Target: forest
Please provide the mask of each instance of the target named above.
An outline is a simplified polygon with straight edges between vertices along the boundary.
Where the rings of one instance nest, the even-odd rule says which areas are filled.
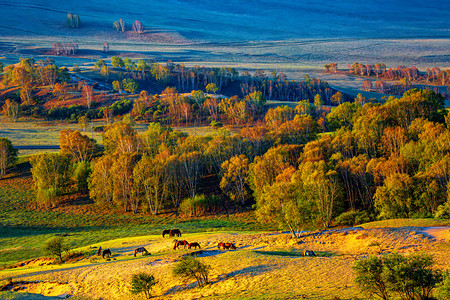
[[[109,91],[86,79],[80,80],[80,71],[56,67],[51,61],[35,63],[33,59],[22,59],[18,64],[5,67],[2,83],[6,91],[2,96],[4,114],[14,121],[20,116],[77,121],[84,130],[80,131],[67,129],[60,132],[60,152],[35,155],[29,157],[36,195],[35,204],[45,210],[60,205],[61,196],[73,193],[88,195],[97,206],[133,214],[147,213],[155,215],[168,212],[191,216],[243,210],[254,210],[259,221],[275,223],[282,229],[288,229],[294,234],[306,226],[326,228],[335,225],[352,225],[377,219],[396,218],[450,218],[449,185],[450,163],[450,118],[444,104],[444,97],[430,90],[410,89],[400,97],[389,96],[381,102],[365,98],[360,94],[354,99],[332,90],[326,82],[306,76],[303,82],[287,81],[285,75],[272,72],[272,79],[259,70],[253,76],[246,72],[240,74],[229,68],[186,67],[169,63],[165,65],[112,57],[111,67],[101,60],[96,62],[94,76],[100,76],[115,91]],[[207,135],[190,135],[174,130],[171,125],[208,124],[215,128],[214,133]],[[10,140],[1,139],[2,176],[17,156]],[[102,131],[102,145],[88,136],[89,120],[104,117],[107,125],[90,129]],[[295,102],[296,106],[275,106],[267,109],[266,102],[275,98]],[[227,97],[217,93],[232,87],[243,94]],[[146,132],[138,133],[134,128],[136,122],[149,122]],[[159,86],[159,94],[152,94],[140,87]]]

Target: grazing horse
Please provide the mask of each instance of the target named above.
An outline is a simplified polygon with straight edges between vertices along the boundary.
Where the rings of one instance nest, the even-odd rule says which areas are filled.
[[[163,230],[162,236],[163,236],[164,238],[167,233],[170,237],[170,235],[171,230],[170,229],[168,230]]]
[[[230,249],[235,250],[236,248],[236,246],[234,244],[230,243],[218,243],[218,249]]]
[[[177,241],[176,239],[173,249],[175,249],[173,250],[178,249],[179,246],[183,245],[184,247],[185,249],[188,244],[189,246],[189,243],[185,240],[181,241]]]
[[[182,235],[180,230],[178,229],[173,229],[171,230],[170,231],[169,236],[172,237],[176,235],[176,236],[181,237],[181,235]]]
[[[97,256],[100,256],[102,251],[102,247],[100,246],[98,249]]]
[[[143,255],[145,254],[149,254],[149,252],[143,247],[138,247],[140,248],[136,248],[134,251],[134,256],[135,258],[137,253],[141,253],[142,251]]]
[[[111,250],[110,249],[107,249],[103,250],[103,252],[102,257],[105,258],[105,256],[109,256],[108,257],[112,256]]]
[[[194,247],[194,249],[197,249],[197,246],[200,250],[201,248],[199,244],[200,243],[194,242],[193,243],[189,243],[188,245],[188,249],[191,249],[191,247]]]

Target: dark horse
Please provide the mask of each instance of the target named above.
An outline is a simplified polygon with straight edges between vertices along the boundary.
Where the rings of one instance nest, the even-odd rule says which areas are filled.
[[[164,238],[167,233],[170,237],[170,235],[171,230],[170,229],[168,230],[163,230],[162,236],[163,236]]]
[[[107,249],[103,250],[103,252],[102,257],[105,258],[105,256],[109,256],[108,257],[112,256],[111,250],[110,249]]]
[[[201,248],[199,244],[200,243],[194,242],[193,243],[189,243],[188,245],[188,249],[191,249],[191,247],[194,247],[194,249],[197,249],[197,246],[200,250]]]
[[[102,251],[102,247],[100,246],[98,249],[97,256],[100,256]]]
[[[169,236],[172,237],[176,235],[176,236],[181,237],[182,235],[181,231],[178,229],[174,229],[170,230]]]
[[[185,240],[182,241],[175,241],[174,248],[173,246],[174,251],[175,249],[179,249],[177,248],[182,245],[182,247],[183,245],[185,249],[188,244],[189,246],[189,243]]]
[[[236,246],[234,244],[230,243],[218,243],[218,249],[230,249],[235,250],[236,248]]]
[[[138,247],[140,248],[136,248],[134,251],[134,256],[135,258],[137,253],[141,253],[142,251],[143,255],[145,254],[149,254],[149,252],[143,247]]]

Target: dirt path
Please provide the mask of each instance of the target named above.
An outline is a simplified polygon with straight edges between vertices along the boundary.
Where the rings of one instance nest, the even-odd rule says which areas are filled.
[[[423,228],[423,230],[422,231],[429,235],[437,240],[448,241],[450,241],[450,227],[448,226],[443,226],[441,227],[431,227]]]

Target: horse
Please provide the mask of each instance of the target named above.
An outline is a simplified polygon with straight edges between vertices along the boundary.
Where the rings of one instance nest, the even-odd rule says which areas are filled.
[[[98,249],[97,256],[100,256],[102,251],[102,247],[100,246]]]
[[[304,250],[302,254],[304,255],[302,256],[315,256],[317,255],[313,252],[315,251],[309,250]]]
[[[194,249],[197,249],[197,246],[200,250],[201,248],[199,244],[200,243],[194,242],[193,243],[189,243],[188,245],[188,249],[191,249],[191,247],[194,247]]]
[[[218,243],[218,249],[221,249],[222,246],[222,249],[230,249],[235,250],[236,248],[236,246],[234,244],[230,243]]]
[[[179,246],[183,245],[184,247],[185,249],[188,244],[189,246],[189,243],[185,240],[181,241],[177,241],[176,239],[173,249],[175,249],[173,250],[178,249]]]
[[[169,236],[172,237],[176,235],[176,236],[181,237],[182,235],[181,231],[178,229],[174,229],[170,230]]]
[[[137,253],[141,253],[142,251],[143,255],[145,254],[149,254],[149,252],[143,247],[138,247],[140,248],[136,248],[134,251],[134,256],[135,258]]]
[[[170,229],[168,230],[163,230],[162,237],[163,235],[163,239],[167,233],[168,235],[169,233],[169,237],[170,235],[171,230]]]
[[[110,249],[107,249],[103,250],[103,252],[102,257],[105,258],[105,256],[109,256],[108,257],[112,256],[111,250]]]

